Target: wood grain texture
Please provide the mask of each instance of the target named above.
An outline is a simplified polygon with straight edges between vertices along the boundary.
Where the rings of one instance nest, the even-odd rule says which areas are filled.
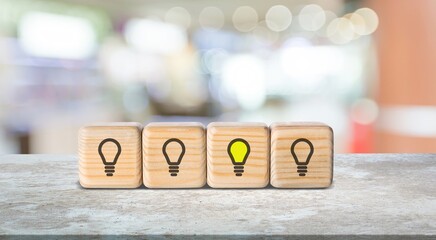
[[[151,188],[199,188],[204,186],[206,182],[206,150],[205,131],[204,126],[200,123],[150,123],[143,129],[143,177],[145,186]],[[170,172],[170,167],[164,154],[164,150],[171,164],[176,162],[182,153],[182,145],[173,139],[179,139],[184,147],[185,151],[179,164],[172,165],[172,175]],[[167,145],[164,144],[168,141]]]
[[[292,123],[276,123],[270,126],[271,132],[271,183],[274,187],[281,188],[325,188],[331,186],[333,175],[333,130],[328,126],[321,123]],[[307,139],[313,146],[313,153],[307,165],[298,165],[297,164],[292,154],[292,145],[296,140],[294,151],[298,163],[305,162],[309,156],[311,149],[310,145],[303,141],[297,141],[299,139]],[[307,167],[307,172],[304,173],[304,166]],[[300,174],[306,175],[301,177]],[[297,172],[299,169],[303,171]]]
[[[79,134],[79,174],[80,184],[86,188],[134,188],[139,187],[142,183],[142,166],[141,143],[141,125],[138,123],[104,123],[87,126],[80,129]],[[99,146],[102,142],[101,152],[108,163],[113,162],[119,150],[115,142],[111,141],[103,142],[105,139],[113,139],[118,142],[121,149],[119,156],[113,170],[112,176],[108,176],[106,170],[105,165],[99,152]]]
[[[269,129],[264,123],[224,123],[216,122],[208,125],[207,132],[207,182],[210,187],[217,188],[262,188],[269,184]],[[230,157],[227,149],[230,142],[237,138],[241,138],[247,141],[250,147],[250,151],[243,170],[242,176],[236,176],[234,169],[234,165]]]

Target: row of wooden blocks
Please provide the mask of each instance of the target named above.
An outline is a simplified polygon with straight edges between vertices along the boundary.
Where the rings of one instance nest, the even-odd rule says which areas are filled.
[[[319,123],[275,123],[269,127],[262,123],[242,123],[216,122],[208,125],[207,129],[200,123],[181,123],[150,123],[143,128],[139,123],[113,123],[92,125],[81,128],[79,135],[79,172],[80,184],[86,188],[138,188],[142,183],[149,188],[201,188],[207,183],[211,188],[264,188],[270,183],[277,188],[325,188],[331,186],[333,175],[333,131],[329,126]]]

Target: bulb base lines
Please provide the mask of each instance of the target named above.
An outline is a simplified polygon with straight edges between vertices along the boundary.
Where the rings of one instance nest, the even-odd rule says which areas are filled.
[[[306,176],[307,171],[308,173],[307,166],[297,166],[297,173],[299,173],[299,176]]]
[[[179,166],[176,166],[172,165],[174,166],[169,166],[169,172],[171,176],[177,176],[179,172]]]
[[[115,166],[111,165],[107,165],[106,164],[105,169],[106,176],[113,176],[113,174],[115,171]]]
[[[244,166],[234,166],[234,170],[235,176],[242,176],[242,173],[244,173]]]

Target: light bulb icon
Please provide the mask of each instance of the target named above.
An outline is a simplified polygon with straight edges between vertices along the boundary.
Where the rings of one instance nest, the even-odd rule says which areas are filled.
[[[169,171],[170,175],[174,177],[178,175],[179,171],[179,166],[184,155],[186,150],[185,147],[184,143],[179,139],[175,138],[172,138],[168,140],[163,144],[162,151],[167,163],[169,166]],[[167,148],[170,143],[176,143],[180,145],[181,149],[180,153],[176,161],[173,160],[175,159],[171,159],[168,154]]]
[[[237,138],[233,140],[228,144],[228,146],[227,151],[229,155],[234,166],[234,172],[236,176],[241,176],[244,171],[244,164],[245,164],[250,153],[250,147],[249,143],[245,140],[241,138]]]
[[[299,175],[300,176],[306,176],[307,171],[308,173],[307,166],[309,163],[314,152],[314,148],[312,142],[307,139],[303,138],[299,138],[292,143],[290,150],[295,162],[297,165],[297,172]],[[309,147],[309,151],[307,156],[305,160],[304,161],[300,161],[304,159],[299,159],[295,150],[295,147],[300,143],[307,144]]]
[[[107,138],[100,142],[100,143],[98,147],[98,152],[102,160],[102,161],[105,166],[105,170],[106,176],[110,177],[113,176],[113,175],[115,171],[115,165],[122,151],[120,143],[116,140],[112,138]],[[111,142],[115,144],[117,148],[117,152],[114,157],[112,161],[108,161],[108,160],[103,152],[103,145],[107,144],[107,143]]]

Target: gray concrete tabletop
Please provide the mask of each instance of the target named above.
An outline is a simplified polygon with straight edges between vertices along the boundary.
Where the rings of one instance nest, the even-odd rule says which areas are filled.
[[[136,189],[107,189],[93,190],[81,188],[78,182],[77,155],[0,155],[0,235],[19,234],[66,234],[70,235],[91,234],[111,235],[112,234],[163,236],[179,235],[266,236],[318,235],[436,235],[436,154],[369,154],[367,155],[336,155],[334,166],[334,183],[329,189],[276,189],[272,187],[261,189],[213,189],[206,187],[199,189],[186,189],[154,190],[143,187]]]

